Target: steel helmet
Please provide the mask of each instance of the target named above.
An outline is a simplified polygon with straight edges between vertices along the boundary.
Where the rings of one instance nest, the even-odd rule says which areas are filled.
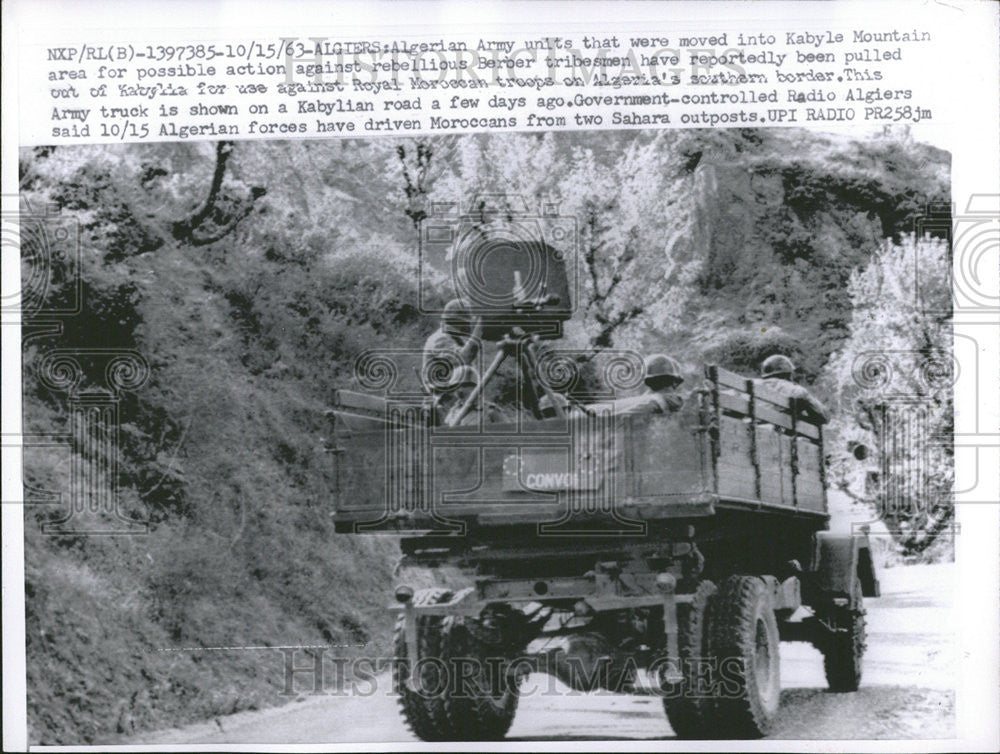
[[[683,381],[680,365],[675,359],[664,354],[652,354],[645,359],[645,383],[655,390],[657,386],[665,386],[669,384],[678,384]]]
[[[463,302],[458,299],[452,299],[445,306],[442,312],[441,318],[442,326],[447,329],[467,331],[471,328],[472,320],[471,314],[468,308]]]
[[[779,354],[775,354],[765,359],[761,368],[761,373],[763,378],[776,377],[782,377],[786,379],[791,379],[795,369],[793,362],[786,356]]]

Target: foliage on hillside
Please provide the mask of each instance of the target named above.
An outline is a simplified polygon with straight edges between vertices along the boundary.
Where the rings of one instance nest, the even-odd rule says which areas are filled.
[[[22,153],[22,197],[32,209],[51,206],[80,223],[84,308],[54,335],[24,327],[25,432],[67,432],[67,396],[45,387],[35,374],[41,357],[52,348],[132,348],[151,366],[148,382],[121,403],[119,490],[125,508],[151,523],[150,534],[125,537],[43,537],[38,524],[55,515],[51,507],[31,507],[25,515],[29,717],[34,742],[79,742],[282,702],[283,657],[275,651],[160,651],[209,647],[366,644],[365,653],[385,654],[388,621],[382,609],[396,552],[393,541],[333,535],[327,457],[322,453],[323,415],[334,389],[352,385],[354,357],[377,346],[418,348],[435,323],[417,310],[417,230],[431,201],[467,201],[479,193],[519,194],[533,207],[548,201],[578,221],[577,269],[582,295],[566,333],[570,345],[668,349],[692,365],[706,359],[750,371],[771,351],[792,354],[812,382],[851,333],[852,275],[889,239],[908,233],[927,202],[948,200],[948,158],[932,148],[889,140],[859,141],[794,132],[694,132],[491,135],[414,140],[131,145],[36,149]],[[25,480],[36,490],[66,489],[67,450],[38,448],[26,451]],[[54,269],[48,304],[72,297],[71,274]]]
[[[950,255],[944,242],[928,238],[918,240],[911,234],[896,244],[888,242],[851,276],[848,288],[853,304],[849,338],[830,361],[826,376],[837,399],[835,428],[841,438],[872,459],[861,467],[870,474],[865,494],[878,505],[876,512],[906,556],[918,556],[930,551],[947,552],[952,546],[954,461],[951,443],[954,407],[953,385],[956,375],[951,327]],[[859,470],[842,442],[831,468],[831,478],[844,490],[866,487],[851,479]]]

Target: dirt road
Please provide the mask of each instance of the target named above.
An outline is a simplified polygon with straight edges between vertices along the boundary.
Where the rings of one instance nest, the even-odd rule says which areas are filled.
[[[934,565],[890,569],[880,572],[884,596],[867,600],[869,641],[861,689],[854,694],[826,693],[821,654],[808,645],[782,644],[783,706],[773,737],[798,739],[945,738],[954,734],[954,616],[951,612],[953,565]],[[278,708],[240,714],[181,729],[136,735],[133,743],[343,743],[415,741],[400,718],[386,677],[377,693],[367,698],[315,697]],[[575,693],[543,676],[531,676],[527,685],[545,691],[524,697],[507,740],[537,740],[660,739],[673,737],[658,697]]]

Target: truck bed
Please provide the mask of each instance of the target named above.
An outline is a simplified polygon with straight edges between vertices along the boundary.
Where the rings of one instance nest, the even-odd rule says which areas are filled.
[[[683,407],[675,413],[616,417],[612,403],[592,405],[593,414],[537,421],[527,416],[515,423],[454,427],[430,426],[425,407],[340,391],[334,413],[334,497],[336,530],[355,533],[390,531],[467,536],[472,529],[534,525],[539,534],[645,535],[652,521],[705,518],[723,510],[753,510],[827,521],[821,428],[794,412],[786,399],[763,385],[710,365],[704,383],[686,395]]]

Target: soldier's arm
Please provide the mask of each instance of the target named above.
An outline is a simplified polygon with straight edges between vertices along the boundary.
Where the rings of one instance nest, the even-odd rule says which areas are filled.
[[[677,411],[683,406],[684,398],[680,395],[676,393],[672,393],[664,396],[665,405],[667,411]]]
[[[827,409],[819,400],[812,396],[809,397],[811,411],[812,411],[820,424],[829,422],[829,415]]]
[[[482,317],[476,317],[473,329],[471,334],[466,340],[459,353],[459,356],[463,364],[471,364],[478,353],[480,341],[483,331]]]
[[[807,392],[804,393],[793,398],[796,404],[796,408],[803,411],[818,424],[823,424],[829,421],[828,412],[821,402],[813,396]]]
[[[678,409],[683,401],[677,395],[665,395],[655,392],[628,398],[618,399],[612,402],[614,415],[621,416],[667,413]]]

